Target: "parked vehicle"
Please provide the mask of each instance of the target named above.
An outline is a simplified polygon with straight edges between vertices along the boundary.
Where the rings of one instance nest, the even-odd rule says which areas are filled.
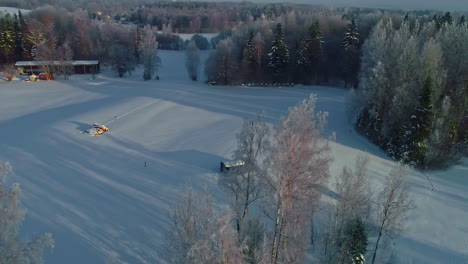
[[[38,79],[43,80],[52,80],[56,77],[52,74],[48,73],[41,73],[38,75]]]

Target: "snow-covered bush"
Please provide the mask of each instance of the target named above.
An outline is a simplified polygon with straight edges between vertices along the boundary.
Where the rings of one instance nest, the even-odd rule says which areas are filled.
[[[2,67],[2,71],[1,73],[4,77],[5,78],[10,82],[12,82],[14,78],[15,78],[18,73],[17,68],[16,69],[15,65],[9,64]]]

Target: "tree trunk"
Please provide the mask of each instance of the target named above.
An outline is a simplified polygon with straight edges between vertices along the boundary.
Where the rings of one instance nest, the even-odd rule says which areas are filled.
[[[280,208],[278,204],[278,206],[277,213],[275,223],[274,235],[272,247],[271,260],[271,264],[276,263],[277,255],[278,254],[277,250],[279,239],[278,240],[278,235],[280,224]]]
[[[376,252],[377,252],[380,239],[382,234],[382,230],[379,230],[379,232],[378,239],[377,239],[373,255],[372,262],[370,263],[374,264],[376,256]]]

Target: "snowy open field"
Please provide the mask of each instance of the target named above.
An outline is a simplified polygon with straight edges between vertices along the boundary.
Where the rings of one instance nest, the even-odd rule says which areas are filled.
[[[27,9],[22,9],[11,7],[0,7],[0,12],[7,14],[6,13],[12,14],[10,15],[17,14],[19,10],[20,12],[21,10],[22,14],[26,14],[32,11]]]
[[[268,122],[274,124],[287,110],[311,93],[318,93],[318,109],[329,112],[328,132],[336,131],[336,142],[332,143],[334,159],[331,170],[333,175],[339,174],[343,165],[351,166],[358,153],[367,152],[370,157],[370,171],[377,187],[394,164],[377,148],[355,133],[346,119],[345,106],[346,89],[325,87],[265,88],[219,87],[188,81],[184,64],[184,52],[160,51],[163,66],[160,72],[161,80],[144,82],[139,74],[128,78],[120,79],[110,72],[105,72],[93,80],[80,76],[72,76],[72,80],[30,83],[16,81],[11,84],[0,80],[0,160],[10,160],[16,173],[8,180],[21,183],[24,194],[23,205],[28,208],[28,216],[21,230],[28,235],[52,231],[56,241],[55,251],[46,254],[46,263],[57,264],[103,263],[106,254],[117,254],[124,263],[164,263],[160,258],[163,251],[164,232],[168,226],[168,212],[177,192],[187,183],[200,190],[206,187],[215,190],[215,197],[221,206],[226,201],[216,183],[219,161],[230,157],[235,145],[235,135],[239,130],[243,117],[253,117],[260,111],[264,111]],[[468,252],[468,160],[446,171],[438,171],[427,173],[435,187],[434,191],[425,176],[417,171],[410,171],[411,192],[417,206],[408,219],[408,230],[394,242],[401,263],[466,263]],[[81,133],[95,122],[106,124],[111,131],[99,137],[90,137]]]

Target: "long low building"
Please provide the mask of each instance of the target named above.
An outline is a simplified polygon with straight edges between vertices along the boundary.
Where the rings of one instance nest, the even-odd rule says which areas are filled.
[[[99,73],[100,71],[100,64],[98,60],[80,60],[78,61],[19,61],[14,64],[17,67],[20,74],[33,74],[31,73],[38,74],[44,71],[44,66],[50,66],[57,67],[70,65],[73,69],[72,73],[80,74]]]

